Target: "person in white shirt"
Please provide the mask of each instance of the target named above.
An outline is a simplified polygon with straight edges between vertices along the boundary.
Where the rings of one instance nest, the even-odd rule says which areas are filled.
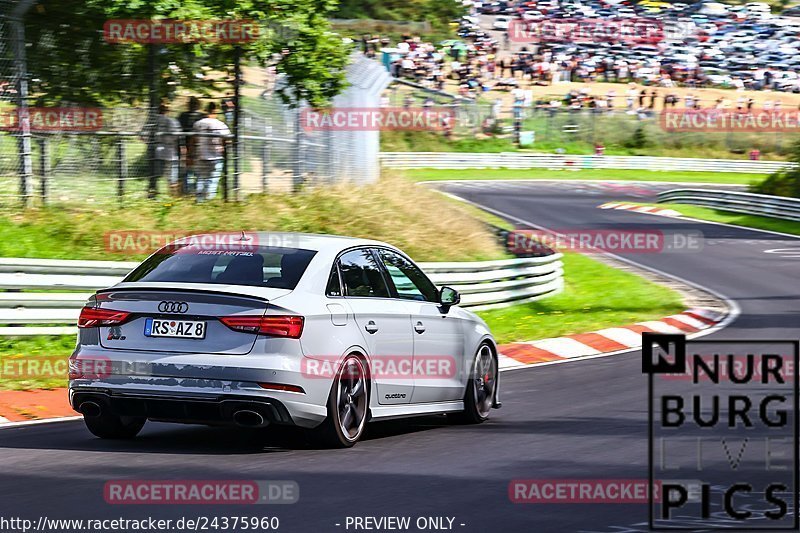
[[[513,97],[515,107],[516,106],[521,106],[524,102],[525,93],[521,88],[517,87],[512,90],[511,93]]]
[[[217,108],[215,102],[210,102],[207,107],[207,117],[197,121],[193,127],[194,132],[201,134],[194,138],[194,143],[196,158],[196,169],[198,176],[197,190],[196,192],[198,201],[215,198],[223,167],[224,147],[226,141],[224,137],[231,134],[229,128],[222,122],[216,118]]]

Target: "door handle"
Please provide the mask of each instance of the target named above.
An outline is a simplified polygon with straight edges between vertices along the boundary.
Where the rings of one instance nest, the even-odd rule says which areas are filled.
[[[374,321],[370,321],[365,325],[365,329],[368,333],[373,334],[377,332],[379,328],[378,327],[375,323]]]
[[[426,329],[424,325],[421,321],[419,321],[414,325],[414,329],[417,333],[421,334],[424,333]]]

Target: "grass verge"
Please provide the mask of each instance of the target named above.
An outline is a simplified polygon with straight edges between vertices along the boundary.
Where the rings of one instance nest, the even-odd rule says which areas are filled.
[[[732,173],[721,173],[694,171],[653,171],[602,169],[584,169],[572,171],[540,169],[408,169],[403,171],[406,176],[415,181],[464,180],[506,180],[529,179],[568,180],[616,180],[668,182],[718,183],[746,185],[763,180],[766,174]]]
[[[67,386],[67,368],[66,361],[75,347],[75,335],[43,336],[14,338],[0,337],[0,390],[50,389]]]
[[[498,342],[502,343],[532,340],[593,331],[607,327],[618,326],[664,317],[684,310],[680,295],[671,289],[656,284],[634,274],[615,269],[586,256],[572,253],[564,255],[564,262],[566,286],[562,293],[539,301],[478,313],[491,328]]]
[[[724,223],[753,228],[779,232],[795,235],[800,235],[800,222],[760,216],[718,210],[701,206],[667,203],[643,204],[672,209],[687,217],[714,222]]]
[[[0,256],[74,259],[137,260],[149,255],[149,250],[125,245],[107,246],[105,236],[111,231],[128,231],[167,236],[180,232],[189,233],[216,231],[283,231],[339,234],[387,241],[401,248],[418,261],[453,261],[504,259],[505,253],[485,226],[473,217],[469,209],[397,176],[387,176],[375,183],[364,186],[349,184],[309,189],[297,194],[252,195],[240,203],[226,203],[219,201],[197,204],[190,200],[140,201],[118,208],[85,204],[61,204],[23,211],[0,211]]]

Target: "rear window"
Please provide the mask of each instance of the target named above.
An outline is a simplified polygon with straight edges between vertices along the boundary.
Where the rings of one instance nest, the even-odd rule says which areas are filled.
[[[142,263],[125,278],[123,282],[169,282],[242,285],[294,289],[305,271],[316,252],[304,249],[251,246],[239,249],[228,246],[224,249],[208,249],[192,245],[170,245],[160,250]]]

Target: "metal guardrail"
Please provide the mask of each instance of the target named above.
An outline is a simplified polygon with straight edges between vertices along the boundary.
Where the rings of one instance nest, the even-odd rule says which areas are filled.
[[[727,211],[796,221],[800,221],[800,199],[742,192],[735,192],[720,190],[686,188],[688,189],[675,189],[659,193],[657,202],[664,203],[668,202],[697,205]]]
[[[0,335],[12,335],[73,334],[80,309],[89,297],[93,291],[116,284],[139,263],[106,261],[70,261],[18,258],[0,258],[0,292],[0,307]],[[556,253],[549,256],[480,262],[420,263],[420,267],[427,273],[435,284],[452,286],[462,294],[462,306],[475,310],[482,310],[531,301],[559,292],[563,287],[563,273],[562,254]],[[29,292],[50,289],[69,292]]]
[[[697,171],[769,174],[793,165],[793,163],[774,161],[759,161],[724,159],[677,158],[641,156],[612,156],[548,154],[513,152],[491,153],[419,152],[385,152],[380,154],[380,161],[383,167],[404,169],[423,168],[446,169],[487,168],[499,168],[518,169],[537,168],[567,170],[596,169],[618,169],[664,171]]]

